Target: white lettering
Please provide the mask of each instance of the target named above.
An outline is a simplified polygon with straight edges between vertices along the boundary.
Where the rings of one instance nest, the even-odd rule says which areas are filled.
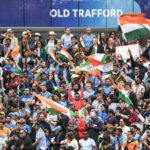
[[[64,13],[63,11],[64,17],[69,17],[70,15],[70,11],[68,9],[64,9]]]
[[[52,17],[56,17],[57,15],[57,11],[54,9],[53,8],[50,12],[50,16]]]
[[[98,17],[99,17],[103,14],[102,9],[98,9],[97,16]]]
[[[91,14],[89,9],[87,9],[85,13],[85,17],[91,17]]]
[[[72,9],[73,13],[74,18],[75,17],[79,17],[77,15],[78,9]]]
[[[79,17],[84,17],[84,10],[80,9],[79,10]]]
[[[117,9],[117,16],[115,17],[118,17],[123,14],[123,11],[121,9]]]
[[[92,17],[93,17],[98,14],[96,9],[92,9]]]
[[[109,17],[110,15],[110,11],[107,9],[106,8],[103,12],[103,16],[105,17]]]
[[[111,17],[116,17],[116,11],[117,10],[113,9],[111,11]]]

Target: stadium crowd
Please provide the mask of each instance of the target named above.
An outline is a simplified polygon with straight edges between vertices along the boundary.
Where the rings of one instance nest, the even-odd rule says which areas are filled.
[[[83,41],[75,35],[71,34],[71,28],[66,27],[63,35],[58,38],[54,31],[49,31],[47,39],[44,39],[40,33],[34,33],[30,30],[23,31],[21,37],[15,37],[13,29],[7,29],[6,33],[0,35],[0,41],[0,102],[0,150],[89,150],[150,150],[150,40],[148,37],[143,43],[142,39],[138,39],[128,42],[118,37],[115,31],[110,32],[108,36],[104,32],[93,34],[91,28],[86,28],[83,34]],[[99,71],[96,75],[90,74],[87,70],[77,72],[74,68],[79,67],[86,61],[89,55],[96,54],[106,54],[112,56],[113,66],[112,71],[108,72]],[[115,56],[116,47],[122,45],[133,44],[137,43],[140,47],[140,57],[133,58],[130,51],[130,58],[126,60],[121,56]],[[69,109],[73,115],[69,116],[48,108],[44,103],[33,94],[35,93],[59,103],[58,104]],[[126,99],[119,96],[118,83],[122,85],[126,94],[132,103],[127,105]],[[73,59],[69,61],[60,57],[60,52],[63,47],[70,54]],[[11,54],[19,45],[19,58],[15,59]],[[56,61],[51,57],[55,55]],[[84,42],[84,47],[82,42]],[[52,54],[52,49],[54,53]]]

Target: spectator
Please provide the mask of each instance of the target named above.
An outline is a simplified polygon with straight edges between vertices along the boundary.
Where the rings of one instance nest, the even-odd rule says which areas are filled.
[[[27,135],[26,131],[21,129],[19,133],[19,138],[17,142],[16,141],[15,149],[17,150],[21,150],[19,149],[26,150],[24,149],[28,150],[32,149],[32,141],[30,137],[30,136]]]
[[[89,138],[89,136],[88,132],[85,131],[84,134],[84,138],[80,140],[79,141],[80,149],[83,150],[87,149],[90,150],[97,150],[96,144],[95,143],[93,139]]]
[[[65,30],[65,35],[64,33],[61,37],[62,44],[64,48],[67,48],[71,46],[71,36],[72,38],[73,34],[71,34],[71,29],[68,27],[66,27]]]
[[[41,149],[45,150],[47,147],[46,137],[42,128],[41,127],[40,123],[36,122],[37,123],[33,124],[34,130],[36,131],[35,142],[31,145],[34,147],[36,147],[36,150],[40,150]]]

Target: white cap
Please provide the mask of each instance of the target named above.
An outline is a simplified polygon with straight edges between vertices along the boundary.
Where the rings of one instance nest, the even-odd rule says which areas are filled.
[[[49,35],[55,35],[55,32],[53,31],[49,31]]]
[[[41,34],[36,32],[35,35],[36,36],[42,37],[41,36]]]
[[[6,30],[8,31],[6,32],[11,32],[12,34],[13,30],[10,28]]]

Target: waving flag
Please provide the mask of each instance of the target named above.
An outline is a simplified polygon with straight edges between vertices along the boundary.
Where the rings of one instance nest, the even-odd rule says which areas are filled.
[[[124,100],[126,104],[131,105],[133,105],[132,101],[130,99],[126,93],[123,89],[123,85],[120,83],[118,83],[117,87],[119,91],[119,97],[117,98]]]
[[[55,61],[58,65],[59,63],[56,57],[55,52],[53,47],[50,51],[50,55],[54,62]]]
[[[90,62],[93,64],[94,68],[99,70],[103,72],[108,72],[112,70],[113,70],[113,66],[112,57],[111,55],[101,54],[95,54],[88,56],[89,63]]]
[[[18,47],[17,45],[15,49],[11,51],[11,57],[15,60],[16,64],[18,63],[20,55],[20,46],[18,44]]]
[[[136,38],[140,38],[142,36],[150,34],[150,19],[145,18],[145,14],[143,13],[126,13],[128,14],[124,14],[119,17],[119,28],[123,34],[126,40],[128,41],[136,39]]]
[[[60,54],[60,58],[63,60],[68,62],[73,60],[72,56],[71,56],[67,50],[63,48],[62,50],[61,48]]]
[[[84,41],[83,34],[81,34],[80,39],[80,44],[81,48],[85,48],[86,47]]]
[[[49,99],[38,94],[34,94],[36,93],[32,94],[37,97],[43,104],[43,105],[47,106],[48,111],[52,114],[57,114],[62,113],[68,116],[69,117],[73,116],[74,114],[72,111],[65,107],[59,104],[51,99]]]

